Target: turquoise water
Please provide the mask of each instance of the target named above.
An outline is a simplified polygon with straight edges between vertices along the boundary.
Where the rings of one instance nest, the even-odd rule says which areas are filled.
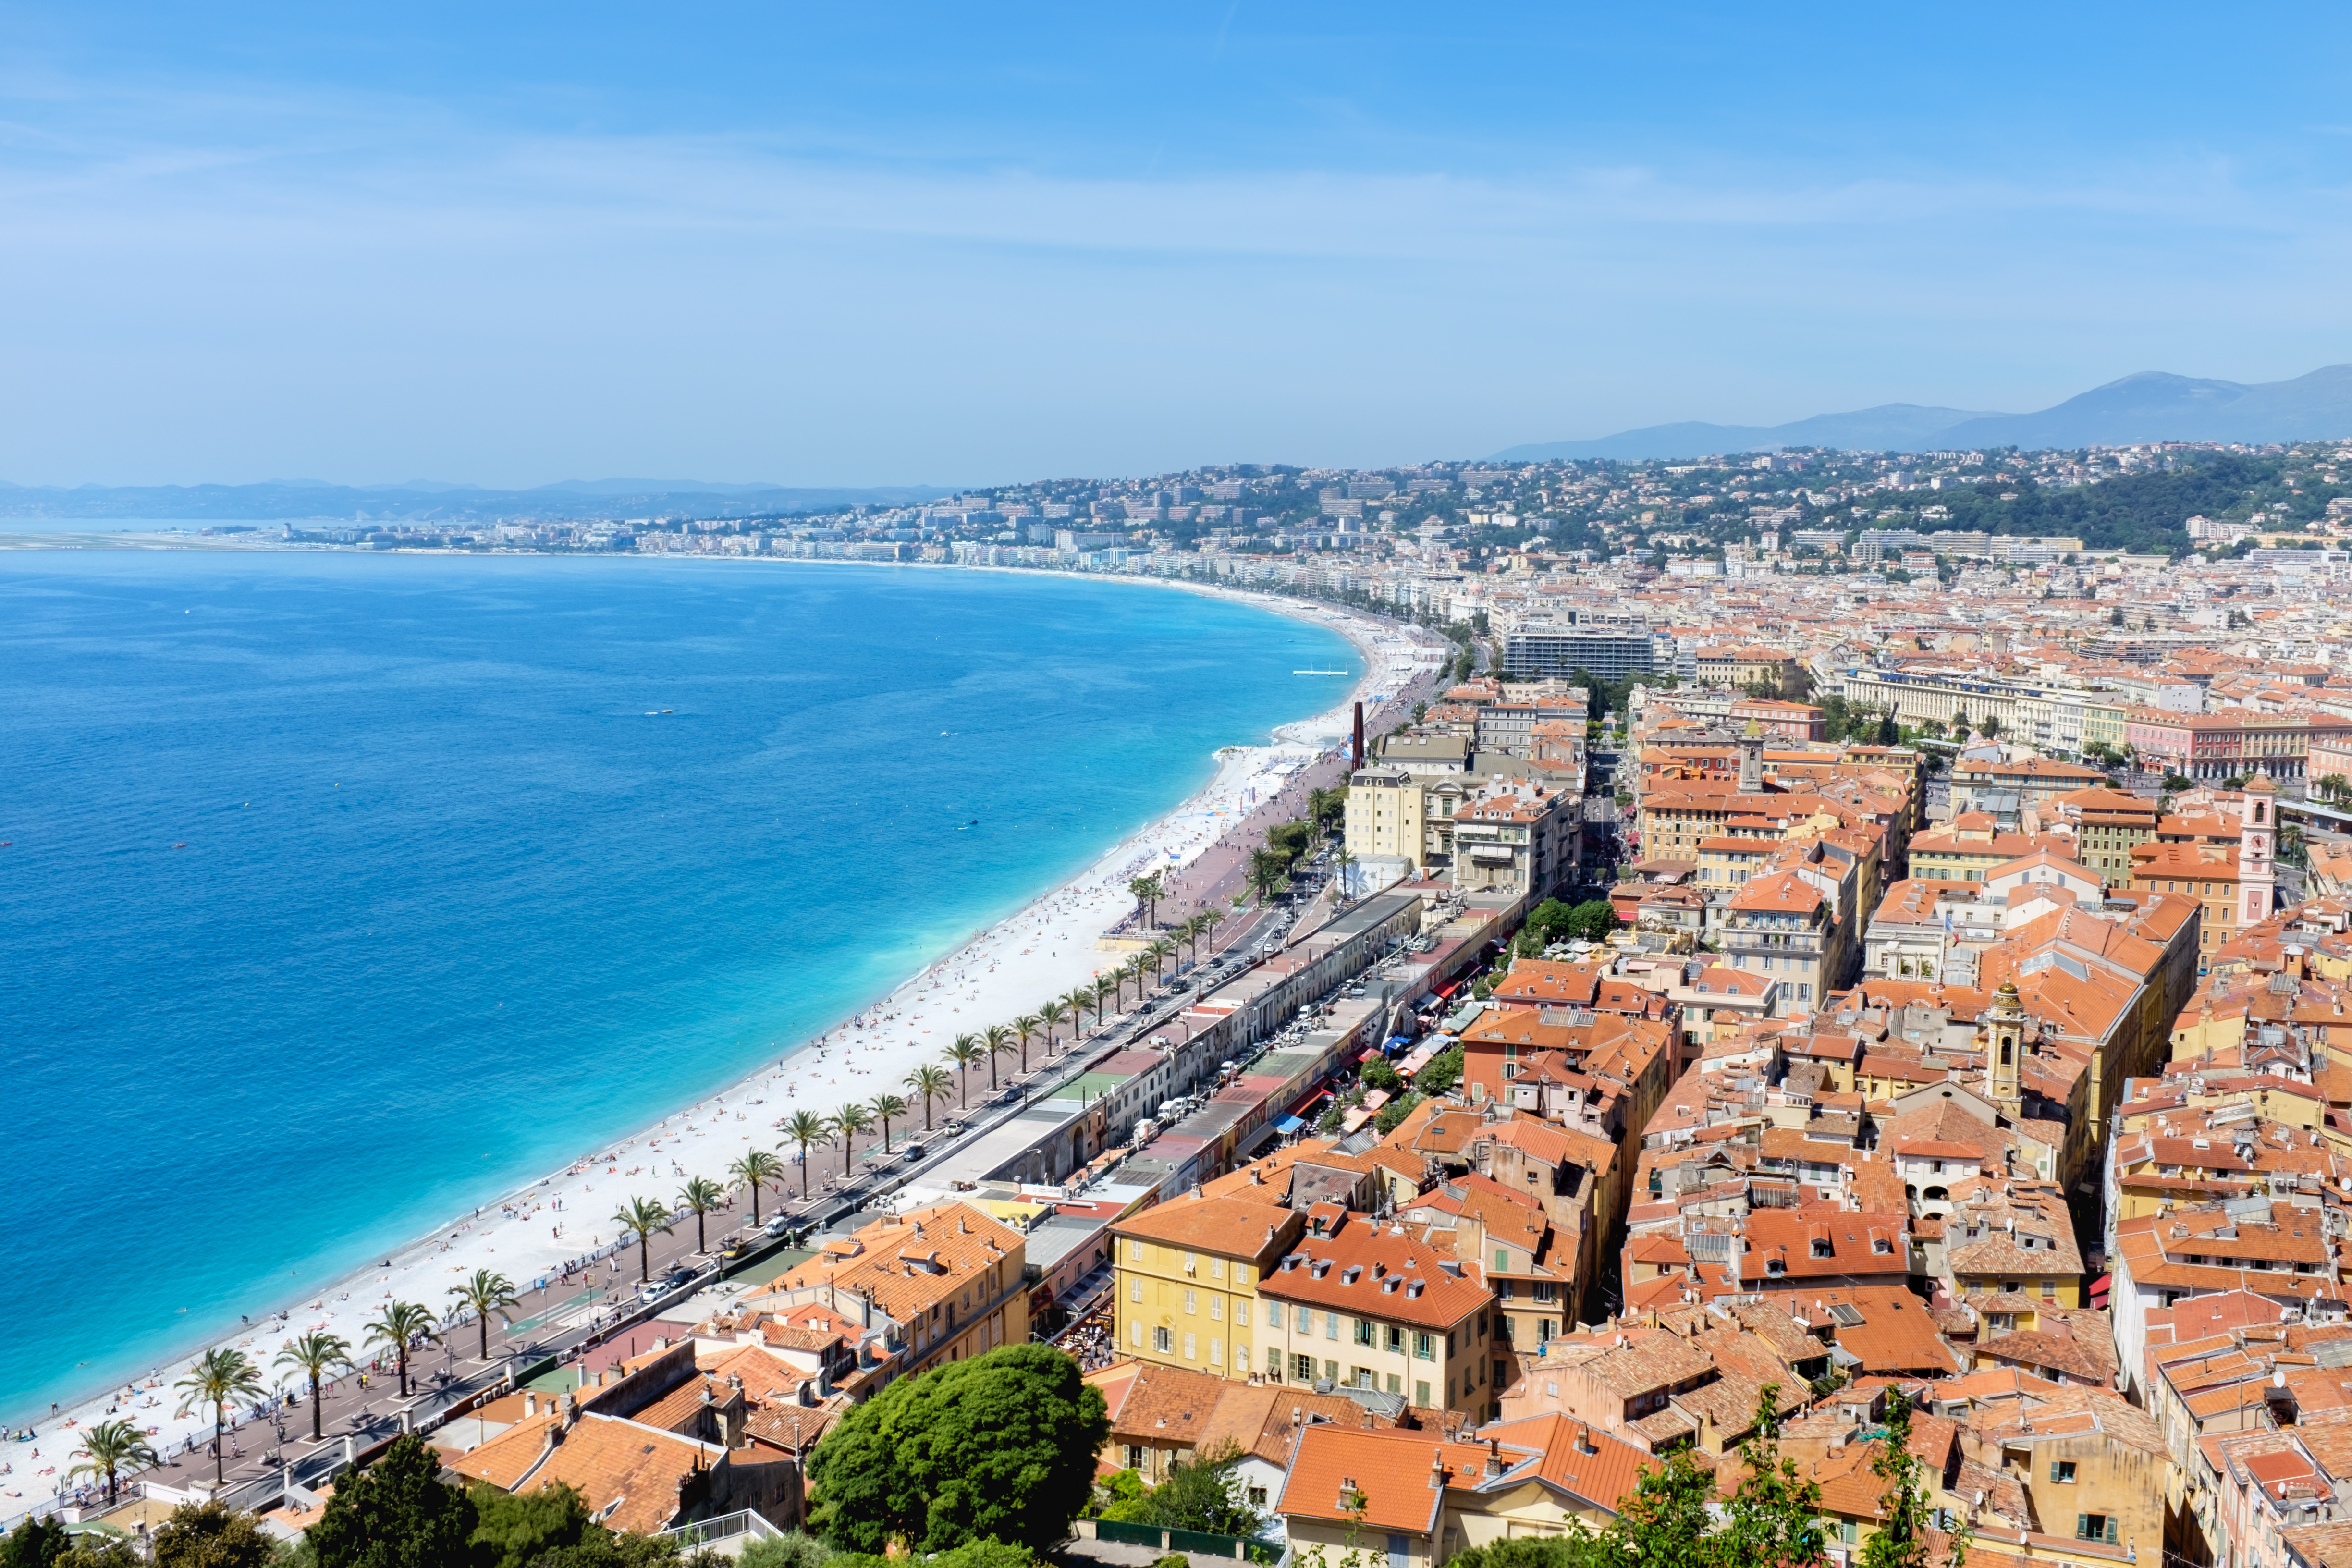
[[[0,1075],[13,1100],[14,1279],[0,1300],[0,1413],[19,1415],[138,1371],[744,1074],[1063,878],[1207,781],[1213,752],[1319,710],[1339,683],[1294,679],[1295,668],[1361,668],[1334,634],[1229,601],[1045,575],[730,563],[30,552],[0,559]]]

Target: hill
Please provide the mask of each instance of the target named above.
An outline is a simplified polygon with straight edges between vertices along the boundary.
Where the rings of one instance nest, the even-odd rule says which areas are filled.
[[[2031,450],[2172,440],[2257,443],[2352,437],[2352,364],[2337,364],[2285,381],[2249,384],[2151,371],[2125,376],[2034,414],[1987,414],[1903,404],[1822,416],[1774,426],[1742,426],[1692,423],[1649,426],[1589,440],[1523,445],[1496,454],[1496,460],[1643,459],[1816,446],[1844,449],[1916,451],[2014,447]]]

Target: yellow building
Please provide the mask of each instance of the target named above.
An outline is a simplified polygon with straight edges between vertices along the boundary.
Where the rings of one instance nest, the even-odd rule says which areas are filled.
[[[1349,854],[1360,860],[1374,858],[1400,858],[1418,869],[1425,864],[1427,805],[1423,782],[1402,768],[1368,767],[1354,773],[1349,780],[1345,810],[1345,844]]]
[[[1193,1195],[1147,1209],[1114,1224],[1116,1270],[1116,1331],[1122,1352],[1139,1360],[1245,1381],[1253,1370],[1255,1347],[1263,1342],[1267,1312],[1257,1300],[1256,1287],[1300,1236],[1305,1218],[1297,1211],[1248,1198]]]

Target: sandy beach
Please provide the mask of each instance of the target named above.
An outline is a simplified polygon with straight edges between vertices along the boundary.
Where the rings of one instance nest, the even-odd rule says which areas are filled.
[[[647,1197],[673,1205],[685,1180],[700,1175],[728,1185],[726,1168],[753,1146],[795,1156],[776,1123],[801,1108],[823,1112],[885,1092],[906,1092],[902,1079],[917,1063],[937,1060],[954,1037],[1008,1021],[1118,963],[1096,940],[1134,906],[1125,884],[1148,869],[1185,866],[1348,733],[1352,700],[1362,700],[1369,712],[1432,666],[1439,656],[1395,627],[1326,605],[1188,584],[1122,579],[1138,586],[1225,595],[1342,633],[1363,655],[1367,672],[1338,703],[1316,717],[1281,727],[1271,745],[1225,748],[1209,785],[1102,855],[1086,869],[753,1075],[528,1186],[509,1193],[299,1302],[258,1302],[251,1323],[220,1341],[252,1356],[270,1386],[298,1389],[295,1376],[270,1365],[289,1338],[315,1329],[362,1343],[365,1325],[390,1298],[443,1307],[450,1286],[481,1268],[499,1270],[525,1289],[618,1238],[610,1215],[631,1198]],[[177,1451],[185,1439],[210,1440],[209,1414],[180,1417],[170,1384],[184,1373],[193,1355],[56,1414],[15,1412],[10,1430],[29,1421],[41,1435],[34,1443],[7,1445],[10,1473],[0,1477],[0,1518],[42,1504],[79,1456],[78,1428],[109,1417],[133,1419],[159,1450]],[[899,1130],[920,1124],[920,1108]]]

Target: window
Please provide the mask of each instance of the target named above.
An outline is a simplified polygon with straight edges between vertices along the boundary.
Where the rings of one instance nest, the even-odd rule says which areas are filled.
[[[1278,1349],[1270,1347],[1268,1352],[1267,1369],[1268,1375],[1278,1380],[1282,1377],[1282,1352]]]
[[[1188,1275],[1197,1273],[1197,1256],[1191,1252],[1185,1252],[1182,1256],[1182,1269]]]
[[[1314,1380],[1314,1357],[1305,1354],[1293,1354],[1293,1374],[1297,1381],[1304,1384],[1311,1384]]]
[[[1252,1486],[1247,1489],[1247,1500],[1252,1508],[1262,1510],[1266,1506],[1268,1500],[1268,1489],[1263,1486]]]
[[[1172,1330],[1166,1327],[1156,1327],[1153,1331],[1153,1347],[1156,1352],[1165,1353],[1172,1351]]]
[[[2076,1479],[2076,1464],[2073,1461],[2053,1461],[2050,1467],[2050,1480],[2056,1483],[2074,1483]]]
[[[1209,1304],[1209,1316],[1213,1321],[1223,1321],[1223,1296],[1212,1295]]]
[[[1139,1276],[1131,1279],[1130,1288],[1130,1300],[1139,1304],[1144,1299],[1144,1291],[1143,1281]]]
[[[1211,1262],[1211,1276],[1213,1279],[1222,1280],[1224,1276],[1224,1260],[1221,1258],[1213,1257]]]
[[[1387,1392],[1392,1394],[1400,1394],[1402,1391],[1400,1374],[1389,1373],[1386,1380],[1387,1387]]]
[[[1236,1325],[1247,1327],[1250,1323],[1250,1303],[1245,1300],[1238,1300],[1234,1302],[1234,1320]]]
[[[1130,1469],[1142,1469],[1146,1463],[1146,1451],[1142,1447],[1131,1444],[1124,1446],[1125,1466]]]
[[[1327,1310],[1324,1314],[1325,1337],[1329,1340],[1338,1340],[1339,1336],[1339,1315],[1335,1312]]]
[[[1840,1537],[1843,1543],[1850,1546],[1858,1543],[1858,1525],[1856,1521],[1849,1520],[1840,1521]]]
[[[1387,1325],[1385,1331],[1385,1345],[1387,1350],[1392,1352],[1402,1353],[1403,1348],[1403,1337],[1402,1331],[1395,1325]]]
[[[1188,1315],[1195,1315],[1197,1304],[1196,1291],[1188,1288],[1183,1293],[1183,1310]]]
[[[1505,1249],[1497,1248],[1494,1255],[1494,1269],[1497,1272],[1506,1272],[1508,1268],[1508,1254]]]
[[[2119,1521],[2116,1516],[2093,1513],[2077,1515],[2076,1539],[2103,1542],[2110,1544],[2119,1542]]]
[[[1189,1361],[1197,1360],[1196,1339],[1194,1333],[1188,1332],[1183,1335],[1183,1358]]]
[[[1374,1343],[1374,1326],[1370,1321],[1360,1318],[1353,1320],[1353,1342],[1359,1345],[1370,1346]]]
[[[1143,1342],[1143,1324],[1139,1321],[1130,1319],[1129,1323],[1129,1341],[1131,1345],[1139,1349]]]
[[[1141,1264],[1145,1259],[1145,1247],[1143,1243],[1139,1241],[1131,1242],[1131,1261]]]
[[[1433,1335],[1424,1331],[1416,1331],[1413,1335],[1413,1354],[1416,1359],[1435,1360]]]
[[[1431,1384],[1425,1380],[1417,1380],[1414,1384],[1415,1394],[1413,1402],[1415,1405],[1425,1408],[1431,1407],[1430,1390]]]
[[[1339,1364],[1337,1361],[1326,1359],[1323,1363],[1323,1379],[1336,1385],[1339,1382]]]
[[[1313,1327],[1313,1314],[1311,1309],[1303,1305],[1296,1307],[1296,1324],[1297,1331],[1304,1333],[1311,1333]]]

